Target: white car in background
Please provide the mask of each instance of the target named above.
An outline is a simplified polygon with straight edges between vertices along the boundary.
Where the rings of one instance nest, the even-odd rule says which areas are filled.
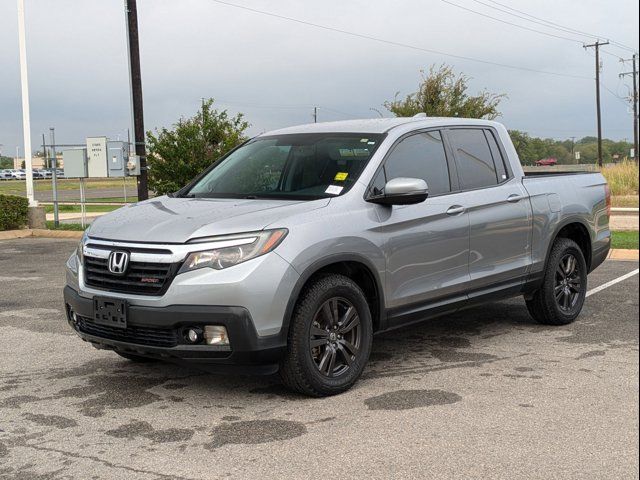
[[[19,170],[13,169],[15,170],[11,170],[12,177],[15,179],[22,180],[26,179],[26,171],[21,169]]]
[[[0,170],[0,180],[9,180],[13,178],[11,171],[12,170],[6,169],[2,169],[4,170]]]

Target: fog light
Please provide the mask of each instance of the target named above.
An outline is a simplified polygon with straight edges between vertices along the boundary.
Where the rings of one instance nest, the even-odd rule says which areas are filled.
[[[225,327],[223,326],[208,325],[204,327],[204,337],[206,344],[211,345],[215,345],[224,346],[229,345],[229,341],[227,331]]]
[[[200,329],[196,328],[189,328],[185,333],[185,339],[190,343],[194,344],[199,343],[202,339],[202,332]]]

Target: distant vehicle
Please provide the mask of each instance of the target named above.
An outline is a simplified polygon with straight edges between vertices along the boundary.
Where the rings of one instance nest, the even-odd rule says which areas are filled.
[[[22,180],[26,179],[26,174],[24,170],[20,169],[21,170],[11,170],[12,177],[15,179]]]
[[[0,170],[0,180],[9,180],[13,178],[11,171],[12,170],[6,169],[2,169],[4,170]]]
[[[42,176],[42,178],[49,179],[51,179],[53,175],[52,170],[48,169],[41,169],[43,170],[39,170],[39,172]]]
[[[374,334],[489,301],[522,295],[532,318],[545,325],[566,325],[577,319],[587,294],[587,275],[607,258],[610,246],[609,220],[611,197],[605,178],[598,172],[524,172],[505,126],[495,122],[457,118],[381,118],[305,125],[259,135],[213,164],[194,181],[177,192],[107,214],[92,223],[66,265],[65,310],[70,327],[85,341],[134,361],[162,360],[189,361],[214,369],[255,367],[260,373],[279,373],[291,389],[313,396],[333,395],[349,389],[362,373],[369,357]]]
[[[558,163],[556,158],[551,157],[549,158],[541,159],[535,162],[536,166],[554,166]]]
[[[36,179],[44,179],[45,177],[45,176],[42,170],[38,170],[34,169],[32,171],[33,178]]]

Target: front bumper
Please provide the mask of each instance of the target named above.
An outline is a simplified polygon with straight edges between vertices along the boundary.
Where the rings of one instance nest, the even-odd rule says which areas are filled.
[[[79,295],[73,288],[66,286],[63,290],[68,323],[80,337],[98,348],[115,350],[125,353],[156,358],[169,361],[190,363],[210,371],[229,371],[270,374],[275,372],[279,361],[286,349],[286,338],[284,333],[268,336],[259,336],[248,310],[242,307],[190,305],[174,305],[159,307],[132,305],[128,307],[127,329],[91,328],[93,314],[93,300]],[[189,345],[184,342],[180,333],[185,326],[224,325],[228,331],[230,346]],[[76,314],[77,321],[72,318],[72,312]],[[109,295],[117,298],[117,294]]]

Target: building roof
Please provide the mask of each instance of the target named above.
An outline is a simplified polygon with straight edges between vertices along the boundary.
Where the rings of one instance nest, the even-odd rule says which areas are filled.
[[[476,124],[481,125],[491,125],[495,123],[487,120],[444,117],[395,117],[393,118],[378,118],[315,123],[294,126],[266,132],[262,135],[300,134],[298,133],[331,133],[335,132],[344,133],[384,133],[396,127],[409,124],[420,124],[415,126],[427,128],[438,126],[472,125]]]

